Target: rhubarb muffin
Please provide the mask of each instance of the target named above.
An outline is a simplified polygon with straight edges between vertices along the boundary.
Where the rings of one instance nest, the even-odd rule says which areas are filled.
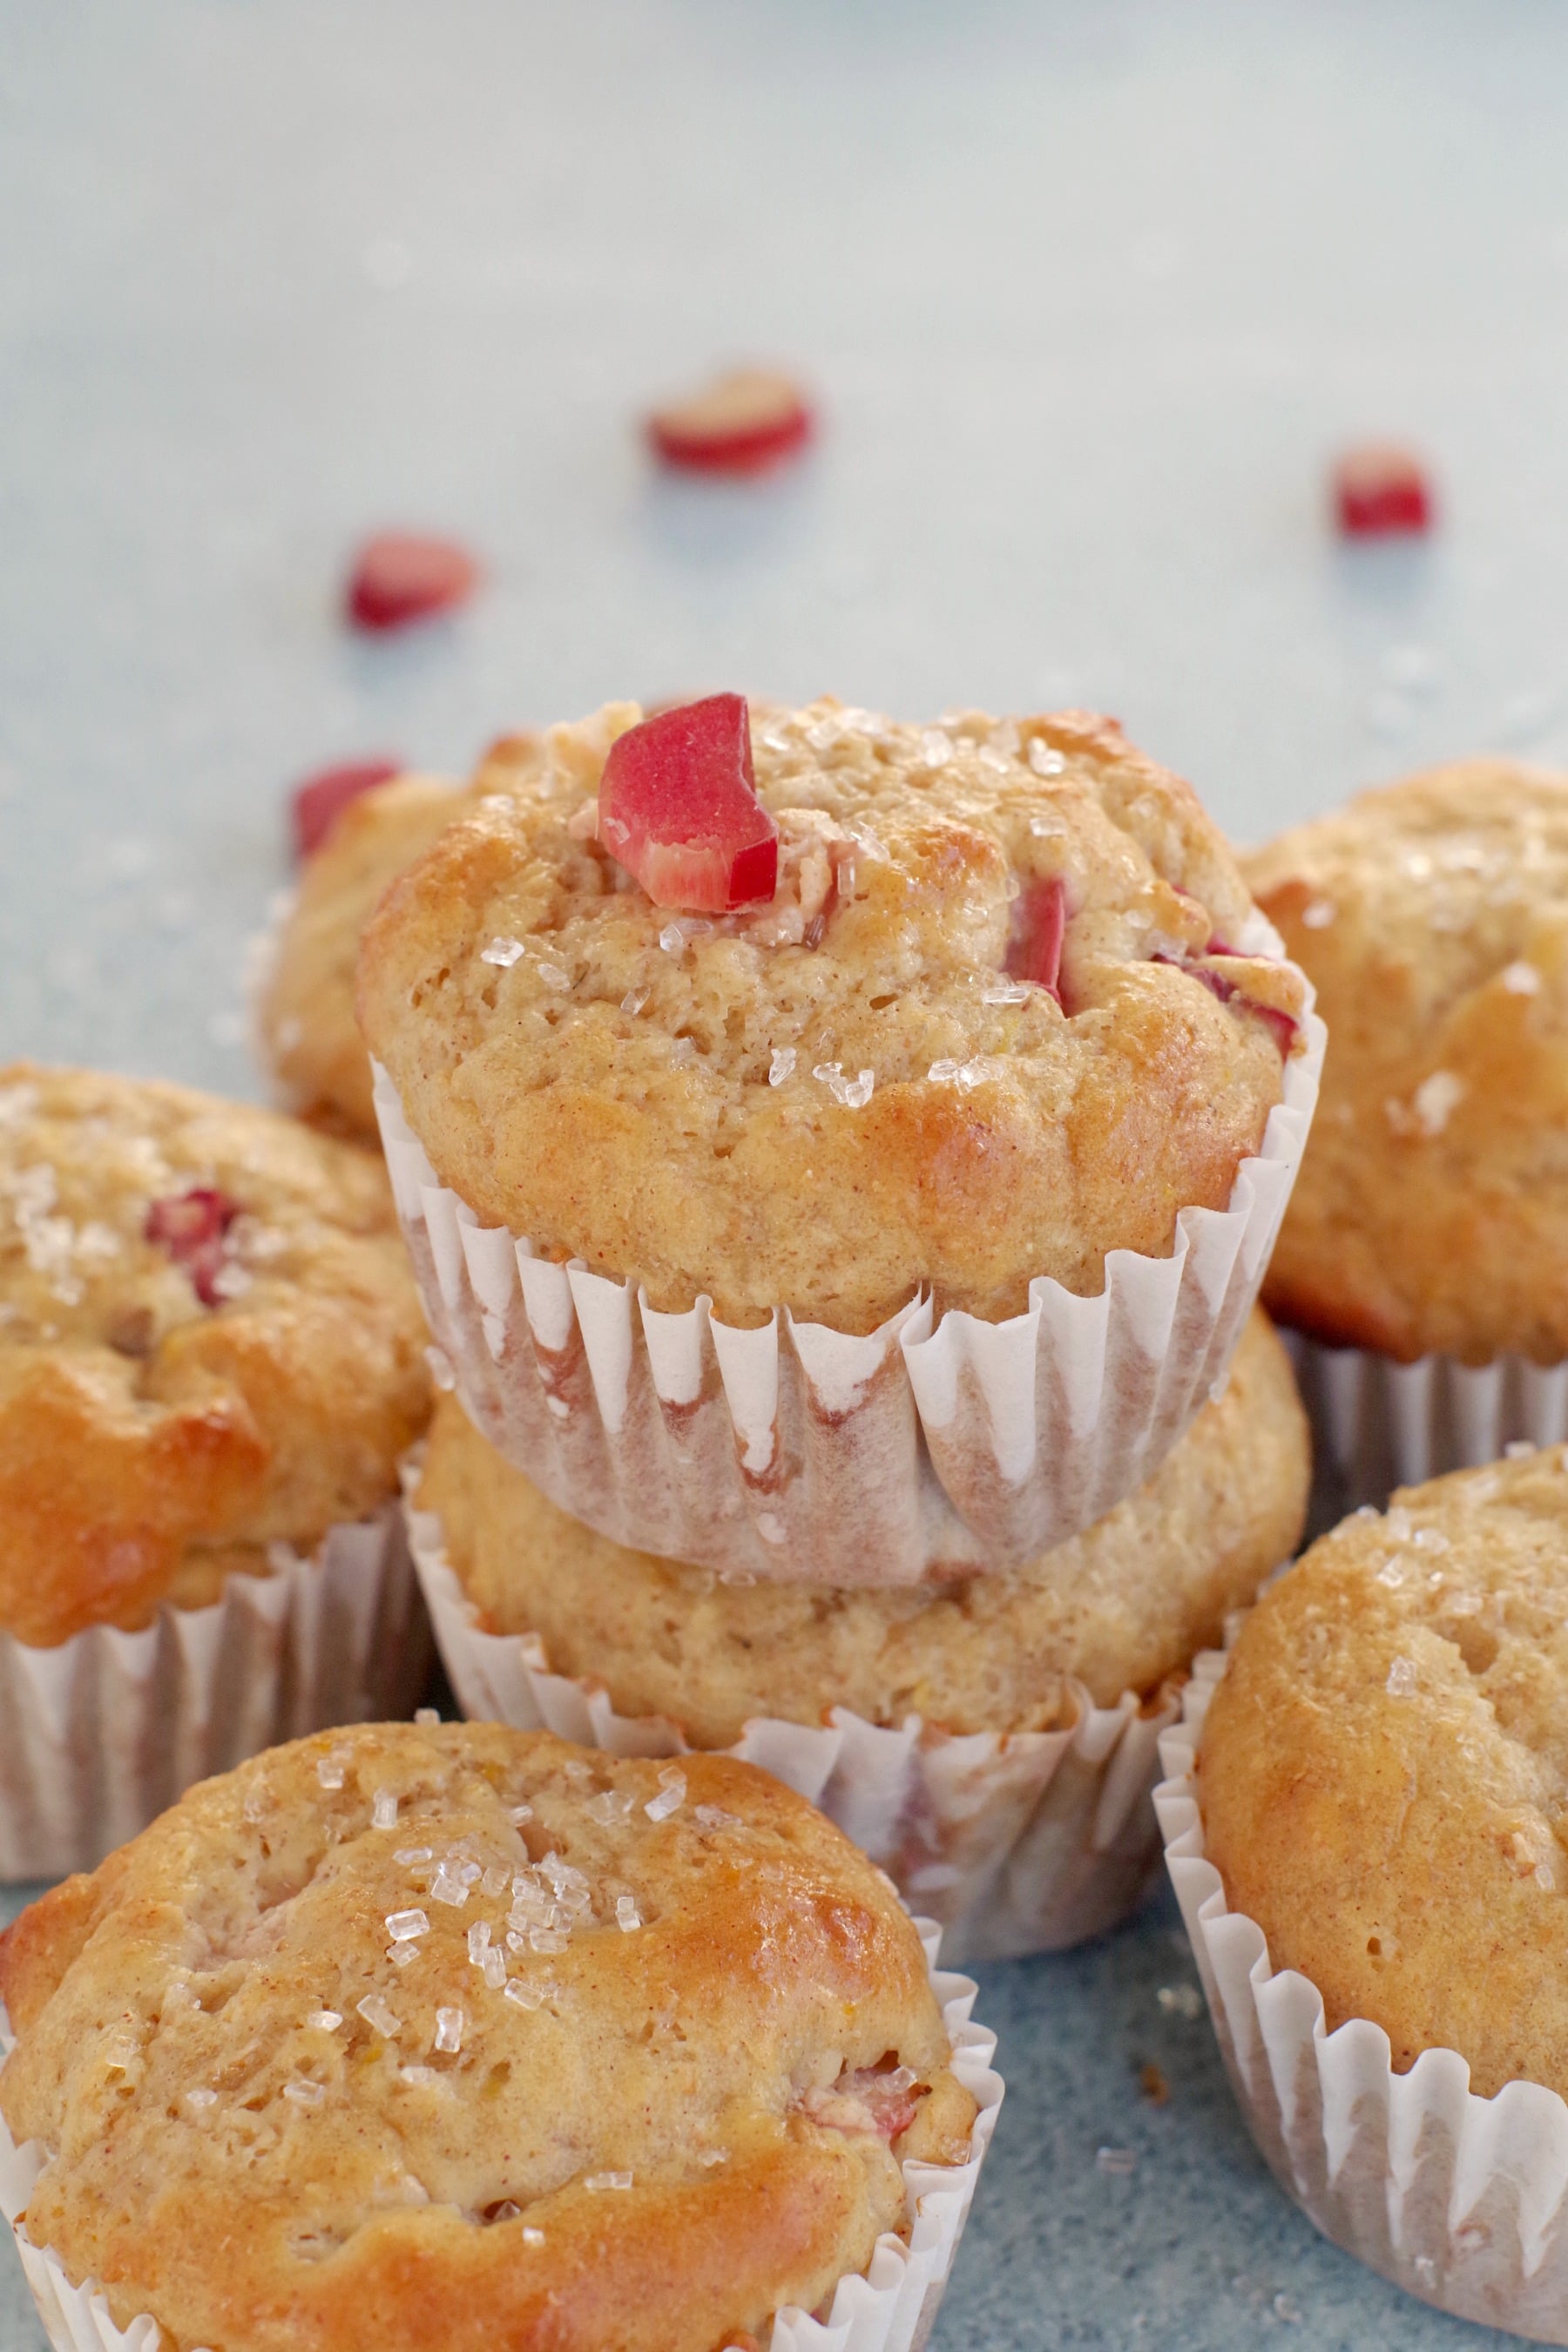
[[[999,722],[967,713],[930,727],[899,725],[826,700],[799,712],[759,709],[755,746],[741,697],[721,696],[645,720],[632,703],[549,730],[527,781],[453,824],[390,889],[365,929],[359,971],[360,1023],[437,1176],[485,1226],[509,1228],[545,1256],[641,1285],[654,1310],[684,1310],[705,1295],[726,1324],[757,1327],[779,1306],[847,1333],[868,1333],[919,1292],[991,1321],[1021,1312],[1036,1276],[1096,1295],[1111,1250],[1168,1255],[1184,1206],[1224,1207],[1282,1091],[1282,1061],[1303,1047],[1304,986],[1258,919],[1229,850],[1187,786],[1131,748],[1111,722],[1071,713]]]
[[[268,1576],[277,1545],[309,1553],[334,1528],[382,1510],[396,1491],[398,1459],[428,1416],[423,1327],[382,1166],[369,1154],[315,1134],[287,1118],[163,1083],[16,1063],[0,1072],[0,1631],[30,1646],[57,1645],[92,1625],[145,1626],[166,1602],[187,1608],[215,1601],[230,1575]]]
[[[297,889],[266,952],[256,993],[256,1032],[258,1055],[288,1108],[324,1129],[374,1145],[377,1139],[369,1058],[354,1014],[354,974],[361,932],[385,889],[457,817],[475,808],[489,793],[503,792],[526,772],[533,746],[531,738],[513,736],[492,747],[471,782],[462,788],[444,778],[406,773],[365,791],[336,815],[321,844],[303,864]]]
[[[1398,1491],[1386,1516],[1363,1509],[1317,1542],[1246,1621],[1209,1706],[1198,1753],[1204,1847],[1222,1877],[1227,1905],[1262,1927],[1274,1969],[1300,1969],[1322,1994],[1330,2032],[1351,2018],[1371,2019],[1387,2032],[1397,2074],[1428,2048],[1456,2049],[1469,2063],[1471,2091],[1489,2099],[1514,2080],[1542,2083],[1568,2097],[1568,2015],[1561,1988],[1568,1881],[1562,1835],[1568,1776],[1568,1453],[1558,1447]]]
[[[445,1555],[483,1633],[534,1636],[541,1664],[603,1688],[619,1715],[665,1717],[699,1748],[731,1746],[756,1717],[816,1726],[840,1707],[876,1726],[899,1727],[911,1716],[954,1735],[1048,1730],[1072,1719],[1084,1699],[1110,1709],[1129,1690],[1147,1700],[1221,1633],[1226,1612],[1245,1603],[1300,1540],[1310,1472],[1306,1424],[1283,1346],[1256,1310],[1222,1395],[1207,1404],[1146,1486],[1088,1530],[1017,1571],[978,1573],[947,1584],[871,1590],[805,1582],[726,1581],[712,1572],[626,1549],[563,1513],[473,1427],[453,1396],[439,1399],[414,1502],[438,1519]],[[447,1660],[460,1693],[467,1680],[461,1654]]]
[[[1320,1110],[1267,1280],[1265,1297],[1277,1317],[1331,1346],[1359,1348],[1404,1361],[1440,1353],[1475,1366],[1510,1351],[1546,1364],[1568,1351],[1568,776],[1493,757],[1448,765],[1360,796],[1342,811],[1293,830],[1253,856],[1247,871],[1260,903],[1314,984],[1331,1037]]]
[[[371,2341],[391,2352],[463,2352],[547,2341],[555,2352],[703,2352],[763,2336],[776,2307],[822,2305],[889,2233],[906,2238],[934,2166],[971,2184],[983,2136],[914,1928],[880,1875],[816,1811],[761,1771],[731,1760],[625,1761],[498,1727],[381,1725],[295,1743],[199,1788],[95,1873],[47,1894],[0,1941],[0,1985],[18,2041],[0,2076],[0,2108],[12,2137],[45,2151],[24,2228],[75,2281],[97,2279],[121,2327],[147,2314],[169,2342],[242,2352],[329,2352]]]

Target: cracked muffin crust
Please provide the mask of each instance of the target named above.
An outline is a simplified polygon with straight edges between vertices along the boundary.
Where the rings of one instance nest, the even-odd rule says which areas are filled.
[[[1224,1621],[1297,1546],[1304,1519],[1310,1468],[1306,1424],[1283,1346],[1255,1311],[1221,1396],[1208,1403],[1147,1486],[1090,1529],[1020,1571],[984,1573],[942,1588],[839,1589],[810,1583],[727,1583],[709,1571],[626,1549],[563,1514],[473,1428],[454,1395],[438,1399],[415,1507],[439,1515],[448,1559],[489,1632],[540,1635],[552,1672],[593,1679],[623,1716],[667,1716],[699,1747],[729,1746],[757,1715],[815,1725],[838,1706],[870,1722],[897,1727],[912,1713],[952,1733],[1044,1730],[1074,1719],[1073,1676],[1105,1707],[1129,1689],[1149,1696],[1220,1634]]]
[[[1289,832],[1247,860],[1247,876],[1262,907],[1315,985],[1331,1036],[1320,1107],[1263,1292],[1272,1313],[1329,1344],[1362,1347],[1406,1360],[1438,1351],[1478,1364],[1510,1350],[1549,1363],[1568,1355],[1568,776],[1493,757],[1455,763],[1361,795],[1342,811]]]
[[[374,1146],[377,1140],[369,1057],[354,1013],[354,974],[361,932],[387,887],[487,792],[503,789],[502,775],[521,752],[526,739],[515,739],[491,751],[476,782],[467,786],[424,774],[405,774],[367,792],[341,814],[323,845],[305,862],[292,902],[282,920],[257,1003],[256,1026],[260,1057],[289,1108],[316,1126]]]
[[[132,1628],[150,1622],[163,1600],[195,1607],[215,1599],[228,1573],[267,1574],[271,1542],[310,1550],[333,1525],[367,1517],[397,1492],[397,1461],[429,1412],[424,1327],[381,1165],[367,1153],[313,1134],[289,1118],[164,1083],[16,1063],[0,1071],[0,1629],[34,1646],[53,1646],[95,1622]]]
[[[1227,848],[1187,787],[1131,749],[1110,722],[1074,713],[998,722],[971,713],[921,730],[823,701],[797,713],[756,707],[752,730],[757,793],[779,827],[778,884],[771,901],[700,919],[658,908],[596,840],[596,793],[609,747],[641,717],[630,703],[546,733],[536,771],[449,829],[388,892],[363,935],[359,980],[360,1021],[438,1176],[485,1222],[531,1237],[542,1252],[643,1284],[655,1308],[682,1311],[706,1292],[726,1322],[756,1325],[778,1304],[849,1331],[868,1332],[925,1285],[938,1302],[994,1319],[1021,1310],[1033,1275],[1098,1293],[1110,1248],[1168,1255],[1181,1206],[1224,1205],[1281,1091],[1281,1053],[1298,1040],[1304,987],[1289,965],[1235,950],[1254,911]],[[1019,936],[1032,928],[1060,950],[1034,961]]]
[[[242,2352],[489,2352],[496,2344],[549,2346],[552,2352],[714,2352],[787,2301],[813,2307],[908,2219],[900,2158],[964,2162],[976,2106],[958,2080],[918,1937],[886,1882],[814,1809],[755,1768],[719,1759],[629,1762],[496,1726],[385,1726],[316,1735],[202,1785],[90,1877],[64,1881],[0,1937],[0,1988],[19,2041],[0,2075],[0,2107],[13,2134],[48,2150],[25,2225],[76,2277],[97,2276],[121,2325],[148,2311],[174,2343]]]
[[[1300,1969],[1322,1993],[1330,2032],[1351,2017],[1371,2018],[1389,2034],[1397,2072],[1431,2046],[1453,2047],[1470,2062],[1472,2091],[1489,2097],[1515,2077],[1543,2083],[1568,2097],[1568,2019],[1560,1992],[1568,1885],[1568,1720],[1562,1701],[1568,1653],[1568,1451],[1555,1448],[1398,1491],[1385,1517],[1363,1510],[1315,1544],[1247,1617],[1210,1706],[1197,1764],[1205,1850],[1221,1873],[1228,1905],[1263,1927],[1273,1968]]]

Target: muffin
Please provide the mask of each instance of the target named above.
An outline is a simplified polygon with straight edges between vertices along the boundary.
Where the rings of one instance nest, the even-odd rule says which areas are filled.
[[[1147,1486],[1089,1530],[1020,1571],[976,1574],[951,1586],[868,1591],[810,1583],[739,1582],[616,1545],[560,1511],[475,1430],[452,1395],[439,1399],[412,1503],[414,1549],[454,1686],[470,1715],[556,1723],[558,1677],[578,1685],[590,1737],[598,1694],[622,1722],[661,1718],[670,1745],[754,1754],[826,1807],[893,1876],[909,1900],[941,1919],[952,1952],[1051,1948],[1100,1929],[1133,1902],[1158,1854],[1147,1796],[1159,1727],[1174,1717],[1173,1692],[1193,1656],[1294,1549],[1302,1530],[1310,1472],[1307,1429],[1283,1347],[1256,1310],[1222,1395],[1208,1404]],[[831,1775],[822,1775],[823,1727],[835,1745]]]
[[[1568,1571],[1568,1452],[1557,1447],[1398,1491],[1386,1516],[1363,1509],[1320,1540],[1245,1619],[1219,1677],[1205,1676],[1183,1739],[1166,1736],[1171,1780],[1161,1792],[1175,1874],[1227,2056],[1255,2132],[1281,2178],[1329,2235],[1446,2308],[1559,2343],[1568,2338],[1568,2242],[1563,2166],[1548,2151],[1568,2144],[1568,2026],[1560,1988],[1568,1872],[1562,1848]]]
[[[395,1526],[398,1460],[427,1419],[429,1392],[421,1320],[382,1167],[368,1154],[313,1134],[289,1118],[162,1083],[17,1063],[0,1072],[0,1872],[69,1867],[83,1837],[96,1858],[123,1822],[275,1732],[335,1719],[313,1711],[401,1694],[426,1655]],[[173,1620],[200,1613],[208,1631],[187,1637]],[[108,1629],[147,1635],[139,1647],[104,1642]],[[370,1654],[378,1630],[398,1637],[386,1657]],[[74,1790],[88,1819],[60,1819]],[[336,1654],[316,1657],[310,1623]]]
[[[1078,715],[906,728],[825,702],[760,723],[750,799],[757,852],[777,853],[769,894],[710,916],[671,914],[603,844],[598,793],[626,746],[688,716],[640,717],[629,703],[549,732],[528,783],[456,823],[389,890],[363,934],[359,978],[360,1023],[389,1080],[383,1127],[406,1163],[397,1190],[433,1318],[471,1406],[503,1448],[563,1505],[619,1539],[707,1563],[788,1575],[810,1541],[832,1548],[840,1581],[923,1574],[931,1550],[889,1568],[887,1512],[855,1513],[847,1477],[805,1528],[777,1506],[796,1477],[769,1432],[789,1416],[779,1325],[834,1334],[855,1370],[825,1384],[837,1433],[885,1370],[887,1447],[910,1406],[896,1353],[936,1333],[918,1411],[945,1497],[989,1559],[1019,1563],[1098,1517],[1152,1467],[1222,1374],[1257,1279],[1310,1101],[1306,991],[1253,909],[1227,848],[1187,787],[1130,748],[1111,723]],[[770,1475],[767,1501],[733,1488],[668,1506],[642,1461],[623,1464],[608,1496],[586,1433],[573,1465],[542,1400],[479,1394],[510,1350],[509,1386],[542,1378],[569,1422],[570,1359],[594,1338],[560,1329],[556,1297],[578,1318],[584,1277],[628,1302],[592,1381],[607,1439],[621,1440],[635,1298],[665,1402],[704,1379],[673,1320],[711,1315],[748,1473]],[[1115,1277],[1133,1259],[1161,1264],[1169,1303],[1125,1305]],[[1005,1341],[1048,1286],[1066,1302],[1013,1368]],[[622,837],[623,854],[652,874],[681,857],[681,845]],[[1096,1314],[1112,1332],[1098,1418]],[[1091,1423],[1112,1457],[1087,1472],[1080,1453]],[[984,1391],[988,1464],[964,1415]],[[1150,1327],[1169,1315],[1173,1339],[1152,1367]],[[916,1491],[907,1451],[889,1483]],[[550,1269],[584,1270],[552,1295]],[[510,1235],[528,1263],[508,1276]]]
[[[264,943],[255,991],[254,1024],[258,1054],[287,1108],[325,1129],[373,1146],[378,1141],[369,1059],[354,1014],[354,973],[361,932],[387,886],[433,844],[450,823],[526,771],[533,739],[519,736],[494,745],[469,785],[422,774],[404,774],[357,798],[337,817],[324,843],[307,860],[274,938]]]
[[[14,2142],[39,2142],[44,2160],[22,2217],[27,2239],[75,2282],[97,2279],[117,2326],[148,2314],[170,2342],[243,2352],[308,2352],[372,2340],[390,2352],[458,2352],[498,2343],[707,2352],[763,2332],[775,2307],[822,2305],[890,2238],[902,2286],[911,2239],[931,2231],[916,2201],[942,2207],[948,2259],[979,2160],[1001,2089],[952,2007],[945,2019],[916,1933],[879,1874],[813,1809],[756,1769],[722,1759],[625,1763],[502,1727],[379,1726],[320,1736],[269,1753],[195,1790],[98,1871],[46,1895],[0,1941],[0,1986],[18,2040],[0,2075],[0,2110]],[[921,2314],[918,2295],[889,2346],[909,2345]]]

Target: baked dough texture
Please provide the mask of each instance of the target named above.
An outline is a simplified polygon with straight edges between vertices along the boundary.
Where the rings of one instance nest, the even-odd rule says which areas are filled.
[[[1168,1255],[1183,1205],[1223,1206],[1282,1090],[1279,1031],[1303,1009],[1301,976],[1281,961],[1215,951],[1239,940],[1253,910],[1230,853],[1187,786],[1131,749],[1111,722],[1075,713],[999,722],[970,713],[922,730],[822,701],[798,712],[753,708],[757,790],[781,826],[780,882],[773,901],[717,919],[678,918],[657,907],[593,838],[595,793],[609,744],[641,717],[632,703],[547,731],[535,771],[451,827],[389,890],[363,935],[359,982],[360,1021],[437,1174],[487,1224],[508,1226],[550,1255],[643,1284],[655,1308],[683,1311],[705,1293],[726,1322],[755,1326],[778,1304],[849,1332],[868,1332],[925,1285],[938,1302],[994,1319],[1022,1310],[1034,1275],[1098,1294],[1110,1248]],[[1033,887],[1065,889],[1062,999],[1005,973],[1010,932]]]
[[[374,1145],[377,1139],[369,1057],[354,1015],[354,973],[361,931],[385,889],[478,796],[445,779],[408,773],[380,785],[350,804],[336,820],[323,845],[305,862],[292,902],[284,915],[257,1006],[257,1032],[262,1057],[289,1108],[329,1131]]]
[[[1568,775],[1490,757],[1449,765],[1360,796],[1342,811],[1288,833],[1247,861],[1258,898],[1315,985],[1330,1039],[1319,1109],[1264,1290],[1271,1312],[1328,1343],[1363,1347],[1405,1360],[1438,1351],[1478,1364],[1511,1350],[1546,1363],[1568,1355]]]
[[[1201,1742],[1198,1776],[1206,1853],[1220,1871],[1229,1907],[1255,1918],[1267,1937],[1273,1968],[1300,1969],[1322,1993],[1330,2032],[1350,2018],[1370,2018],[1388,2033],[1397,2072],[1429,2047],[1455,2048],[1469,2062],[1472,2091],[1489,2097],[1515,2077],[1544,2084],[1568,2097],[1568,2007],[1563,1969],[1568,1899],[1568,1451],[1556,1448],[1398,1491],[1385,1517],[1363,1510],[1315,1544],[1248,1616],[1213,1700]]]
[[[1309,1434],[1285,1350],[1258,1309],[1244,1333],[1225,1392],[1206,1406],[1148,1485],[1092,1528],[1018,1572],[980,1574],[945,1588],[839,1589],[807,1583],[727,1583],[709,1571],[625,1549],[561,1512],[473,1428],[453,1395],[438,1400],[416,1504],[439,1514],[449,1559],[489,1632],[541,1635],[552,1671],[600,1683],[620,1714],[668,1716],[700,1747],[729,1746],[757,1715],[815,1725],[838,1706],[879,1725],[899,1726],[912,1713],[953,1734],[1046,1729],[1074,1719],[1073,1678],[1107,1707],[1129,1689],[1147,1696],[1221,1634],[1226,1612],[1247,1602],[1300,1538],[1310,1480]]]
[[[397,1493],[397,1460],[424,1426],[430,1402],[423,1322],[381,1164],[368,1153],[315,1134],[288,1118],[160,1082],[16,1063],[0,1070],[0,1632],[48,1647],[97,1622],[132,1628],[150,1622],[163,1600],[193,1606],[215,1599],[229,1572],[268,1573],[267,1548],[277,1540],[309,1550],[334,1524],[366,1517]],[[210,1305],[203,1302],[188,1268],[146,1232],[152,1208],[205,1188],[221,1193],[232,1212]]]
[[[91,1875],[62,1882],[0,1938],[0,1987],[19,2041],[0,2075],[0,2105],[13,2136],[48,2150],[25,2222],[75,2278],[98,2277],[119,2324],[150,2312],[174,2345],[245,2352],[716,2352],[786,2301],[813,2307],[908,2219],[900,2160],[965,2161],[976,2106],[958,2081],[919,1940],[886,1880],[813,1808],[757,1769],[722,1759],[628,1762],[500,1726],[382,1726],[316,1735],[202,1785]]]

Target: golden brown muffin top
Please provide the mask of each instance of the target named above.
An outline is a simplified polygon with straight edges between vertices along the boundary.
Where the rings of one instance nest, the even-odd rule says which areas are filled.
[[[1289,832],[1249,858],[1247,875],[1264,909],[1315,985],[1331,1036],[1320,1107],[1265,1292],[1273,1312],[1329,1341],[1369,1347],[1405,1360],[1441,1350],[1477,1363],[1509,1349],[1550,1361],[1568,1353],[1568,776],[1500,759],[1472,759],[1364,793],[1341,811]]]
[[[721,1759],[630,1762],[497,1726],[375,1726],[314,1736],[200,1786],[90,1877],[65,1881],[0,1937],[0,1987],[20,2040],[0,2075],[0,2106],[14,2135],[48,2149],[26,2225],[76,2276],[100,2277],[120,2324],[146,2310],[179,2346],[222,2345],[226,2352],[471,2352],[547,2341],[554,2352],[712,2352],[786,2300],[812,2306],[907,2218],[900,2158],[963,2160],[975,2105],[959,2084],[917,1936],[882,1876],[816,1811],[759,1769]]]
[[[912,1714],[953,1734],[1042,1730],[1074,1718],[1073,1678],[1099,1706],[1113,1706],[1127,1689],[1147,1696],[1220,1635],[1226,1612],[1247,1601],[1300,1539],[1310,1475],[1307,1427],[1285,1351],[1259,1309],[1247,1326],[1223,1395],[1208,1402],[1147,1485],[1092,1528],[1017,1572],[983,1574],[941,1587],[840,1590],[805,1582],[726,1582],[710,1572],[624,1548],[563,1514],[475,1430],[454,1395],[438,1398],[416,1504],[439,1515],[447,1553],[487,1631],[541,1636],[552,1671],[601,1683],[619,1713],[668,1717],[700,1747],[731,1745],[758,1715],[816,1725],[838,1706],[879,1725],[900,1726]]]
[[[1221,1872],[1228,1904],[1263,1927],[1274,1967],[1299,1969],[1322,1991],[1330,2031],[1351,2017],[1370,2018],[1387,2032],[1401,2072],[1426,2047],[1453,2047],[1470,2062],[1472,2090],[1488,2097],[1514,2077],[1542,2082],[1568,2097],[1568,2005],[1562,1984],[1568,1927],[1568,1450],[1555,1448],[1398,1491],[1386,1516],[1362,1511],[1316,1543],[1247,1618],[1211,1705],[1200,1746],[1199,1781],[1206,1852]]]
[[[1020,1310],[1032,1275],[1096,1292],[1110,1247],[1168,1253],[1180,1206],[1223,1203],[1281,1092],[1281,1045],[1303,1003],[1300,975],[1269,959],[1234,953],[1254,912],[1229,852],[1187,786],[1131,749],[1110,722],[1070,713],[1001,722],[966,713],[934,727],[902,726],[824,700],[801,711],[754,710],[756,786],[782,836],[775,898],[721,918],[681,918],[656,906],[594,838],[595,796],[609,745],[641,716],[630,703],[546,733],[537,765],[448,830],[388,892],[363,938],[358,990],[361,1023],[436,1171],[480,1217],[602,1272],[643,1282],[656,1307],[683,1308],[707,1291],[726,1320],[755,1323],[777,1302],[847,1329],[868,1330],[926,1284],[940,1301],[993,1318]],[[1006,972],[1014,924],[1054,884],[1066,894],[1060,995]]]
[[[369,1057],[354,1015],[354,976],[360,934],[386,887],[479,797],[479,789],[423,774],[405,774],[376,787],[351,803],[335,821],[324,843],[303,865],[297,890],[282,919],[257,1008],[257,1026],[263,1060],[290,1109],[326,1130],[377,1146]]]
[[[263,1569],[269,1542],[312,1546],[333,1524],[366,1516],[396,1492],[396,1464],[429,1412],[423,1322],[396,1228],[384,1168],[370,1154],[315,1135],[287,1118],[163,1083],[16,1063],[0,1073],[0,1629],[36,1645],[55,1644],[91,1623],[145,1624],[167,1594],[205,1588],[204,1558]]]

